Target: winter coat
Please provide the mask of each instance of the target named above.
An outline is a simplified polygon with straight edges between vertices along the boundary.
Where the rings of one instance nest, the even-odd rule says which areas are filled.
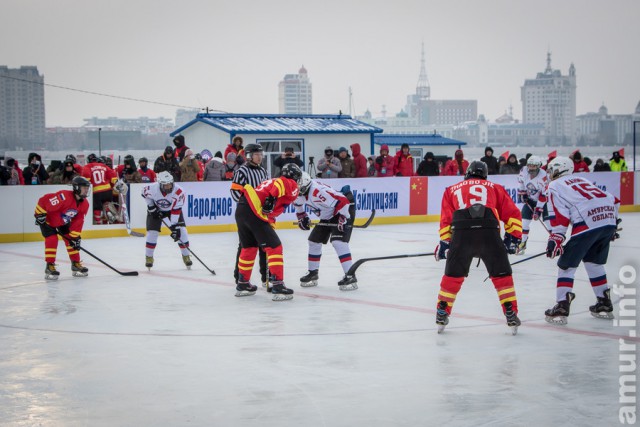
[[[589,172],[589,168],[585,161],[583,160],[576,162],[574,160],[574,173],[581,172]]]
[[[217,157],[213,157],[206,165],[204,171],[204,181],[221,181],[225,180],[225,173],[226,169],[225,165],[222,161],[222,159]]]
[[[514,153],[508,156],[507,163],[506,163],[500,167],[500,171],[499,169],[500,174],[519,174],[521,169],[516,157]],[[513,158],[513,159],[517,161],[511,163],[508,161]]]
[[[361,152],[361,146],[357,143],[353,143],[350,147],[352,151],[353,159],[355,170],[355,178],[368,177],[367,164],[367,160]]]
[[[417,176],[438,176],[440,172],[439,171],[438,163],[433,159],[430,161],[425,158],[419,165],[417,171]]]
[[[227,159],[227,157],[229,153],[233,153],[237,155],[235,156],[239,156],[241,154],[240,151],[244,152],[243,151],[243,147],[241,145],[240,150],[233,145],[233,143],[228,145],[227,144],[223,157],[223,159]]]
[[[623,157],[619,159],[621,161],[617,162],[614,160],[610,160],[609,164],[611,171],[616,172],[628,171],[627,166],[625,161]]]
[[[197,174],[200,170],[199,162],[195,159],[193,159],[186,157],[180,162],[181,180],[183,182],[197,182]]]
[[[405,155],[402,151],[397,152],[395,156],[395,169],[394,176],[413,176],[415,175],[413,167],[413,156],[409,153]]]
[[[355,165],[352,159],[348,155],[344,159],[339,157],[338,157],[340,161],[342,169],[338,174],[338,178],[351,178],[355,177]]]
[[[457,176],[464,175],[469,166],[469,162],[465,159],[462,160],[462,173],[460,173],[460,168],[458,162],[454,159],[452,159],[447,161],[443,170],[442,173],[443,176]]]
[[[44,168],[41,163],[35,173],[34,172],[30,164],[23,169],[23,174],[25,185],[41,185],[46,183],[49,177],[49,175]]]
[[[168,171],[173,176],[175,181],[180,181],[180,167],[178,161],[173,157],[166,159],[163,154],[155,160],[153,170],[156,174],[163,171]]]
[[[390,154],[384,155],[381,154],[375,159],[374,164],[376,171],[376,176],[381,177],[385,177],[394,176],[395,166],[395,158],[389,155]],[[380,152],[385,150],[389,153],[388,145],[384,144],[380,147]]]
[[[76,172],[74,168],[70,174],[69,174],[63,169],[57,171],[50,175],[49,179],[47,180],[47,184],[54,185],[63,185],[70,184],[74,177],[79,176]]]
[[[128,169],[124,169],[123,172],[122,177],[126,183],[142,183],[142,177],[140,173],[139,173],[137,169],[133,169],[131,173]]]
[[[486,155],[486,151],[490,148],[487,148],[487,150],[485,150],[485,156],[480,159],[482,161],[487,165],[488,169],[488,174],[491,175],[498,174],[499,170],[497,157],[493,156],[493,151],[491,148],[491,155],[489,156]]]
[[[336,157],[332,155],[329,159],[325,156],[318,161],[317,166],[317,170],[321,173],[320,177],[325,179],[332,178],[337,178],[342,169],[341,161]]]
[[[280,170],[287,164],[291,163],[295,164],[301,168],[304,166],[304,162],[301,160],[299,156],[288,157],[284,157],[284,159],[282,156],[277,158],[274,161],[274,165],[279,168],[280,168]]]
[[[602,163],[601,165],[596,162],[594,166],[594,172],[607,172],[611,171],[610,165],[606,163]]]

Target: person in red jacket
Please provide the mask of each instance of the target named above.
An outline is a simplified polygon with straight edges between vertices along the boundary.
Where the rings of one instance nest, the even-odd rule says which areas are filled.
[[[96,155],[92,153],[86,158],[89,162],[83,169],[82,176],[88,179],[93,188],[93,216],[94,224],[102,224],[102,217],[103,205],[112,201],[112,189],[116,182],[117,178],[115,171],[99,161]]]
[[[183,135],[176,135],[178,136],[174,137],[173,142],[175,147],[174,152],[174,157],[180,162],[184,159],[186,152],[189,148],[190,147],[186,146],[185,139]]]
[[[355,177],[357,178],[368,177],[368,163],[366,157],[361,153],[361,149],[360,144],[356,143],[350,145],[351,151],[352,149],[353,160],[355,168]]]
[[[401,145],[401,150],[396,153],[395,160],[395,176],[415,176],[413,158],[410,152],[409,145],[405,143]]]
[[[255,294],[257,287],[249,282],[259,247],[263,249],[267,256],[268,271],[270,275],[270,286],[267,290],[272,293],[274,301],[288,300],[293,298],[293,290],[287,288],[284,284],[284,265],[282,244],[274,229],[275,220],[299,195],[298,181],[302,178],[302,171],[297,165],[290,163],[283,166],[280,177],[264,181],[255,188],[248,184],[242,187],[241,196],[238,202],[235,215],[241,247],[238,263],[239,272],[236,289],[236,296],[241,297]]]
[[[582,155],[579,150],[575,150],[570,157],[572,160],[574,164],[574,168],[573,173],[582,172],[589,172],[589,167],[585,161],[583,159]]]
[[[375,160],[374,164],[376,171],[376,176],[381,177],[387,177],[394,176],[395,166],[395,158],[389,155],[389,148],[387,144],[382,144],[380,150],[380,154]]]
[[[469,162],[464,159],[463,150],[459,149],[455,151],[454,159],[447,161],[441,175],[446,176],[464,176],[466,171],[469,166]]]
[[[488,168],[483,161],[473,161],[467,170],[463,181],[445,189],[442,200],[440,228],[440,242],[435,251],[435,260],[446,259],[445,272],[441,281],[437,304],[436,323],[440,334],[448,323],[455,299],[469,270],[473,258],[477,257],[483,260],[496,290],[508,324],[515,336],[520,322],[517,316],[518,307],[508,254],[515,254],[522,237],[522,219],[520,211],[502,186],[487,180]],[[500,238],[500,221],[504,223],[505,231],[504,242]]]
[[[56,269],[55,264],[58,242],[58,234],[62,235],[65,242],[67,251],[72,264],[71,268],[73,276],[83,277],[88,275],[88,269],[82,265],[80,258],[79,251],[84,220],[89,208],[89,204],[87,200],[91,187],[90,182],[82,176],[76,176],[72,181],[72,190],[61,190],[55,193],[46,194],[38,200],[34,214],[36,225],[38,225],[45,240],[45,280],[57,280],[60,274]]]
[[[224,154],[223,159],[227,159],[229,153],[233,153],[236,155],[236,161],[238,161],[238,164],[243,164],[242,160],[237,159],[238,156],[244,153],[243,138],[240,136],[235,136],[232,140],[231,144],[226,147]]]
[[[138,171],[140,174],[143,183],[156,182],[157,179],[156,174],[152,169],[148,168],[148,159],[145,157],[141,157],[138,162],[139,167]]]

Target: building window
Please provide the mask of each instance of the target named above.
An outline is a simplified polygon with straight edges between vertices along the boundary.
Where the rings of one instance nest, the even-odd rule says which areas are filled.
[[[274,165],[275,160],[281,156],[286,148],[293,147],[295,156],[299,156],[304,161],[302,150],[304,145],[304,139],[257,139],[256,142],[263,146],[264,154],[262,165],[267,171],[269,176],[273,178],[279,176],[280,171],[279,168]]]

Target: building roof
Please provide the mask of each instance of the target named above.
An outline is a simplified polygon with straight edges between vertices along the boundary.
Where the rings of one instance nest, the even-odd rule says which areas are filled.
[[[422,146],[426,145],[437,146],[456,146],[467,145],[466,142],[444,137],[438,134],[401,135],[388,134],[386,135],[374,135],[374,144],[380,145],[385,144],[391,146],[398,146],[406,143],[410,146]]]
[[[198,122],[206,124],[231,134],[248,133],[256,134],[303,133],[382,133],[382,129],[354,119],[348,115],[303,115],[281,114],[222,114],[202,113],[197,115],[195,119],[173,131],[170,135],[174,136]]]

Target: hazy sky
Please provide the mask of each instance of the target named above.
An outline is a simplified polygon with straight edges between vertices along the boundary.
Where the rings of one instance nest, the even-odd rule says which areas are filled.
[[[295,73],[304,63],[313,85],[313,113],[330,114],[349,111],[348,87],[352,88],[356,115],[367,109],[378,116],[384,103],[389,114],[396,114],[405,104],[407,94],[414,93],[419,74],[421,43],[425,42],[426,64],[433,99],[478,99],[478,110],[493,121],[513,104],[515,117],[521,117],[520,85],[545,68],[547,49],[552,51],[552,66],[566,74],[572,61],[577,69],[577,114],[596,111],[603,101],[611,113],[631,113],[640,99],[640,0],[440,0],[325,0],[321,1],[169,0],[0,0],[3,22],[0,28],[0,66],[36,65],[49,84],[186,106],[205,107],[237,113],[278,113],[278,83],[286,73]],[[158,116],[173,117],[177,108],[92,96],[49,87],[45,89],[46,125],[79,126],[87,116],[118,117]]]

